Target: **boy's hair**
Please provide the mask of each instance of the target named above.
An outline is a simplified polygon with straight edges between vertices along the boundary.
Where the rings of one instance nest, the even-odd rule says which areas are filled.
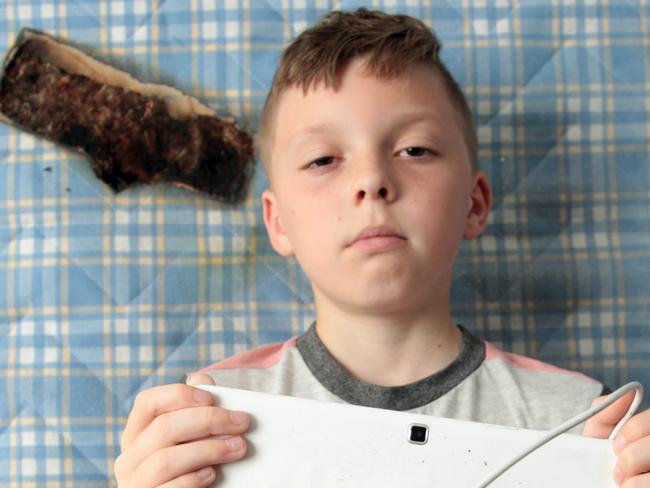
[[[413,66],[422,63],[429,65],[436,73],[441,75],[443,83],[459,116],[458,121],[464,136],[473,170],[477,169],[478,143],[470,109],[463,92],[438,56],[442,44],[434,32],[418,19],[402,14],[392,14],[360,8],[353,12],[334,11],[322,17],[315,25],[301,33],[284,51],[263,108],[258,140],[260,155],[270,178],[270,146],[274,116],[280,96],[285,89],[296,86],[301,86],[305,95],[311,86],[324,82],[326,88],[338,87],[343,70],[352,59],[368,55],[365,69],[366,74],[386,79],[396,78]]]

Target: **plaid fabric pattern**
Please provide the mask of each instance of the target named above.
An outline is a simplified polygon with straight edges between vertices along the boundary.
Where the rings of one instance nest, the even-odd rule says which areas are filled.
[[[634,378],[650,386],[650,72],[650,8],[647,1],[545,0],[510,2],[504,0],[388,1],[138,0],[134,1],[8,0],[0,4],[0,51],[5,52],[22,27],[34,27],[82,44],[142,80],[172,84],[254,129],[283,45],[330,9],[351,9],[362,5],[415,15],[434,28],[444,42],[444,59],[467,93],[478,126],[481,165],[492,183],[496,201],[486,234],[461,249],[453,285],[454,314],[458,321],[501,347],[590,374],[614,388]],[[119,451],[120,435],[136,394],[141,388],[178,381],[184,373],[255,345],[283,340],[306,329],[314,315],[308,282],[294,261],[275,256],[264,231],[259,196],[266,183],[260,166],[246,203],[229,208],[181,189],[162,185],[140,187],[115,195],[94,175],[84,157],[5,125],[0,125],[0,487],[98,487],[113,483],[112,464]]]

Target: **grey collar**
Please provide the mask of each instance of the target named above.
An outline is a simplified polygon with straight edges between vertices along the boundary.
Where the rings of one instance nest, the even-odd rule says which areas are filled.
[[[354,377],[335,360],[316,334],[315,321],[306,332],[297,339],[296,346],[306,364],[314,376],[326,389],[348,403],[372,407],[404,411],[417,408],[432,402],[445,394],[464,380],[482,364],[485,358],[485,344],[459,324],[463,336],[462,344],[458,356],[452,363],[442,370],[418,381],[402,386],[386,387],[363,382]]]

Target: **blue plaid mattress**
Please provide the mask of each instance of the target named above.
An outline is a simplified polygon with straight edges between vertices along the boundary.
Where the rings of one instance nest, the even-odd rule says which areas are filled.
[[[148,0],[132,1],[6,0],[0,4],[0,52],[6,52],[22,27],[33,27],[79,43],[145,81],[170,84],[254,129],[281,52],[288,41],[329,10],[368,6],[417,16],[435,29],[444,42],[443,57],[467,94],[479,128],[480,164],[493,184],[495,203],[487,231],[480,239],[463,244],[453,281],[454,317],[468,328],[505,349],[588,373],[613,388],[635,378],[650,386],[650,6],[647,1],[543,0],[410,1]],[[169,185],[140,186],[116,195],[95,176],[83,156],[0,123],[0,487],[98,487],[113,483],[112,464],[119,451],[120,433],[139,389],[180,380],[184,373],[256,345],[284,340],[305,330],[314,317],[309,284],[295,261],[276,256],[265,235],[259,196],[267,183],[259,164],[246,203],[232,207]]]

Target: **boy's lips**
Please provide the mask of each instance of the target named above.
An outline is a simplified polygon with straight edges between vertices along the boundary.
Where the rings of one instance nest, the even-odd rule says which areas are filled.
[[[348,246],[359,249],[369,251],[375,251],[388,250],[401,244],[406,238],[401,234],[389,226],[381,225],[383,226],[369,226],[365,228],[352,240]]]

